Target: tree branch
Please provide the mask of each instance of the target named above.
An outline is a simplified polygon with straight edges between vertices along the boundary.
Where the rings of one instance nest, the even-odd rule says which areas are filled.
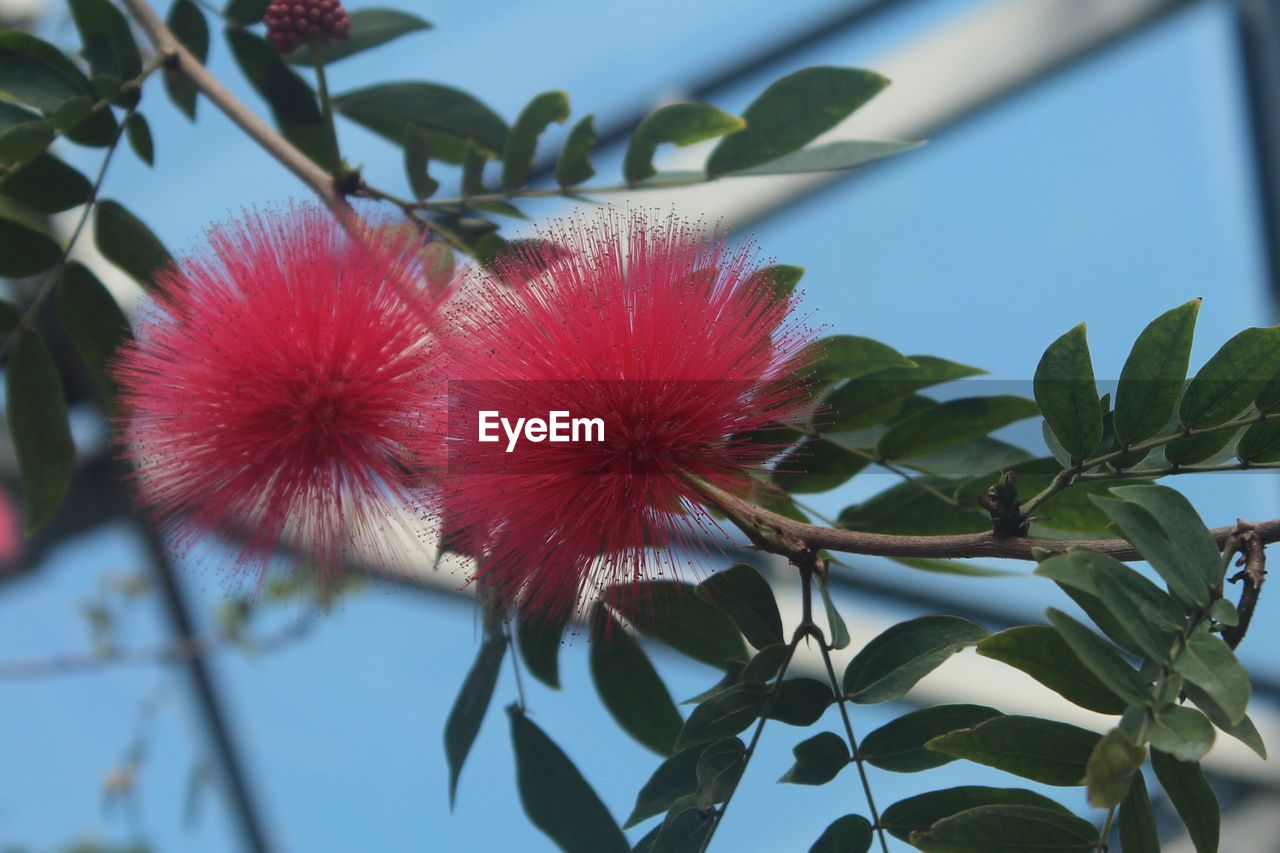
[[[354,220],[353,211],[336,189],[333,177],[262,120],[219,81],[192,55],[154,11],[146,0],[122,0],[125,6],[157,51],[167,56],[178,72],[186,75],[199,90],[250,137],[312,190],[344,224]]]
[[[1033,550],[1061,553],[1073,548],[1089,548],[1126,561],[1143,559],[1133,545],[1122,539],[1062,540],[1027,537],[998,537],[990,532],[949,535],[894,535],[835,529],[799,522],[752,504],[703,481],[689,479],[704,500],[721,511],[760,548],[793,559],[802,559],[806,552],[818,549],[873,556],[945,558],[991,557],[1034,560]],[[1280,540],[1280,519],[1254,524],[1253,535],[1260,546]],[[1220,546],[1237,530],[1235,525],[1211,529],[1211,533]]]

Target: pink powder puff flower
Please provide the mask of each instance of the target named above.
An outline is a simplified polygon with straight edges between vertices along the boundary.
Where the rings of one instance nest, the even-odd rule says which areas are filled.
[[[374,228],[358,238],[349,235],[323,208],[309,205],[260,213],[210,231],[211,250],[169,266],[158,275],[153,309],[140,317],[135,339],[112,365],[118,383],[126,453],[135,466],[140,492],[182,551],[213,533],[240,540],[235,569],[262,577],[268,557],[282,541],[298,549],[330,582],[353,551],[368,559],[395,560],[406,549],[395,541],[397,518],[405,519],[418,469],[439,464],[443,425],[442,338],[438,297],[431,296],[413,249],[390,227]]]
[[[811,404],[803,372],[812,335],[788,320],[794,301],[779,295],[752,259],[751,248],[729,251],[722,235],[705,240],[698,230],[674,217],[660,223],[631,212],[567,221],[496,261],[473,301],[478,307],[462,317],[464,348],[450,386],[449,460],[443,498],[451,528],[465,529],[478,554],[477,578],[509,600],[523,599],[525,613],[551,615],[573,610],[609,584],[680,573],[674,552],[696,553],[704,534],[718,532],[690,477],[742,496],[760,485],[753,476],[780,447],[746,435],[772,424],[800,420]],[[566,441],[523,431],[513,445],[506,430],[521,417],[547,420],[554,411],[568,414],[560,419]],[[602,420],[603,441],[587,440],[587,423],[573,435],[578,418]],[[480,412],[487,412],[490,440],[480,440]]]

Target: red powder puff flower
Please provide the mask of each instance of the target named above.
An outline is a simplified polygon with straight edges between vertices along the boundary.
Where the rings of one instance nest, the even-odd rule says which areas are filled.
[[[705,241],[696,229],[674,218],[657,224],[636,213],[603,214],[591,221],[571,220],[498,261],[464,321],[467,350],[450,385],[449,461],[443,498],[451,526],[466,529],[479,554],[477,576],[509,599],[523,598],[526,612],[548,614],[571,610],[609,584],[680,573],[676,555],[719,528],[700,504],[693,478],[740,495],[756,487],[755,472],[780,448],[742,436],[777,422],[796,422],[810,406],[807,386],[799,378],[811,336],[787,320],[793,301],[777,296],[752,260],[751,249],[728,251],[722,236]]]
[[[305,207],[259,214],[210,232],[211,251],[171,266],[158,275],[155,308],[140,319],[135,342],[124,350],[112,369],[119,384],[127,454],[137,469],[141,493],[183,549],[211,533],[242,539],[235,568],[256,571],[260,582],[267,558],[282,539],[294,545],[321,570],[336,570],[352,550],[367,558],[394,559],[404,542],[389,544],[396,517],[405,515],[413,469],[443,461],[431,456],[443,435],[443,388],[439,382],[439,312],[421,284],[423,275],[412,251],[388,229],[374,229],[354,239],[320,207]]]

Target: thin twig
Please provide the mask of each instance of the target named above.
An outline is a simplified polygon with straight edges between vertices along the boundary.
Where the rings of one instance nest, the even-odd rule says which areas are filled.
[[[222,635],[211,635],[174,641],[163,645],[135,647],[114,647],[98,652],[62,654],[32,659],[0,662],[0,680],[19,680],[61,675],[91,673],[118,666],[137,665],[167,665],[181,663],[191,659],[245,646],[245,641],[238,641]],[[306,635],[314,623],[309,614],[278,632],[249,640],[248,646],[258,652],[274,651],[291,644]]]

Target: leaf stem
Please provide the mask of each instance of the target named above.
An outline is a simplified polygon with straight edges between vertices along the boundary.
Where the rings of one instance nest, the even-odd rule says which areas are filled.
[[[318,96],[327,135],[331,162],[330,167],[333,175],[338,176],[342,173],[343,167],[326,75],[323,48],[317,41],[312,41],[309,47],[316,76]]]
[[[1217,425],[1199,428],[1185,428],[1172,434],[1129,445],[1123,448],[1083,460],[1062,472],[1043,490],[1021,505],[1020,509],[1024,519],[1049,499],[1075,482],[1085,480],[1084,472],[1135,453],[1140,453],[1171,444],[1182,439],[1198,437],[1258,424],[1280,417],[1280,412],[1259,412],[1249,416]],[[1234,470],[1249,468],[1280,467],[1274,463],[1253,464],[1241,463],[1239,467],[1173,466],[1164,470],[1142,472],[1147,476],[1160,476],[1168,474]],[[1096,479],[1101,479],[1103,475],[1091,475]],[[1140,476],[1135,472],[1130,476]]]
[[[770,713],[776,701],[780,686],[785,676],[800,641],[810,634],[803,624],[798,627],[786,649],[786,653],[778,673],[771,686],[752,736],[744,752],[744,763],[738,781],[727,795],[725,801],[719,808],[715,809],[711,818],[712,824],[698,849],[699,853],[703,853],[707,850],[740,783],[749,762],[755,751]]]
[[[70,255],[83,231],[93,209],[114,153],[118,147],[128,120],[135,110],[131,108],[126,111],[106,149],[88,196],[83,204],[79,218],[59,258],[44,276],[31,303],[23,313],[18,323],[0,346],[0,358],[4,357],[11,349],[22,330],[30,327],[38,313],[52,293]]]

